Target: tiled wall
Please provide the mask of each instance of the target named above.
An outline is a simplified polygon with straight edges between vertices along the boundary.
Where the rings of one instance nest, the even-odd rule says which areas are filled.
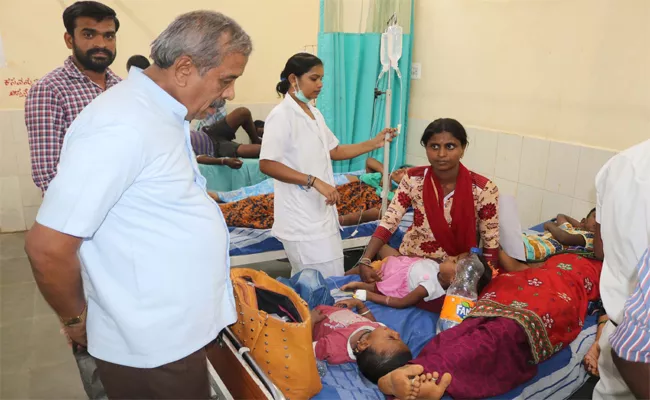
[[[465,154],[463,161],[468,168],[493,180],[499,188],[501,193],[516,196],[522,226],[529,227],[562,213],[581,219],[595,206],[596,198],[594,183],[596,175],[605,162],[617,153],[612,151],[494,131],[479,128],[467,127],[470,144]],[[430,121],[410,118],[407,139],[407,162],[416,165],[428,165],[425,152],[419,142],[421,135]]]
[[[29,229],[33,223],[42,200],[41,192],[34,184],[32,180],[28,142],[23,110],[0,110],[0,232],[11,232]],[[264,103],[245,105],[250,109],[254,119],[264,119],[275,105]],[[244,131],[240,129],[237,133],[237,142],[248,143],[248,137]],[[229,104],[228,109],[237,108],[239,104]]]

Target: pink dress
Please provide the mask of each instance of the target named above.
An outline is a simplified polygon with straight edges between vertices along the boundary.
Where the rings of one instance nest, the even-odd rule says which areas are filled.
[[[442,296],[445,292],[440,285],[437,277],[439,270],[439,265],[434,261],[422,258],[403,256],[390,256],[384,262],[381,268],[382,280],[377,283],[377,288],[383,295],[398,298],[403,298],[419,286],[422,286],[427,290],[428,296],[423,300],[430,301]]]

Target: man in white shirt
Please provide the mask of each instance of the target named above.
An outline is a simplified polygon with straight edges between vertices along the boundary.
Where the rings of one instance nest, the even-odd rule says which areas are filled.
[[[650,231],[650,139],[622,152],[609,160],[596,177],[597,203],[596,217],[598,221],[604,259],[600,283],[601,298],[609,319],[603,330],[599,343],[600,353],[598,366],[600,379],[594,391],[593,399],[635,399],[612,361],[610,337],[615,333],[618,325],[622,322],[625,303],[632,293],[638,281],[636,268],[648,246]],[[594,251],[599,252],[597,242]]]
[[[251,39],[235,21],[219,13],[197,10],[180,16],[152,43],[151,55],[154,63],[147,71],[132,69],[127,80],[98,97],[80,113],[66,134],[57,175],[48,189],[34,226],[26,238],[26,250],[41,292],[60,318],[71,340],[88,347],[89,353],[96,358],[99,374],[109,398],[208,398],[210,394],[204,346],[215,338],[219,331],[236,320],[231,283],[229,279],[228,231],[220,212],[206,192],[206,182],[199,172],[190,143],[189,121],[213,109],[216,102],[234,97],[234,82],[243,72],[252,48]]]

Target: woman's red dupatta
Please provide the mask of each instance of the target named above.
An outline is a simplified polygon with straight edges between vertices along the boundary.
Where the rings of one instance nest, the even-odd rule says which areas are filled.
[[[477,247],[477,240],[476,229],[477,225],[474,202],[472,177],[468,169],[461,163],[459,168],[451,211],[451,227],[447,222],[444,213],[444,193],[438,177],[432,172],[432,168],[428,168],[425,176],[423,194],[423,198],[426,217],[436,240],[449,256],[456,256],[462,253],[469,252],[472,247]]]

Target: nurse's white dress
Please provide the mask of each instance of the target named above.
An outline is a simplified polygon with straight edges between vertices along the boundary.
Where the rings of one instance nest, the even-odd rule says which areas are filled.
[[[274,221],[272,232],[282,243],[292,266],[292,275],[307,267],[318,270],[325,276],[342,276],[344,272],[342,243],[336,207],[325,205],[325,198],[314,188],[308,189],[304,186],[286,183],[275,180]],[[308,106],[316,119],[311,119],[291,96],[287,95],[283,101],[271,111],[265,122],[265,132],[259,160],[270,160],[279,162],[297,171],[313,176],[335,187],[330,151],[339,145],[339,141],[327,126],[322,115],[315,107]]]

